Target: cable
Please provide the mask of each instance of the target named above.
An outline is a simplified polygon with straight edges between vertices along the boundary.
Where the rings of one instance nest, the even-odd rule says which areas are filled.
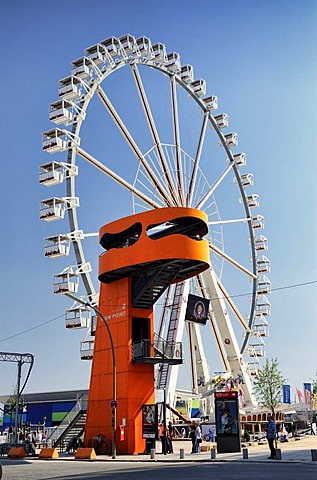
[[[18,333],[10,336],[3,339],[0,339],[0,343],[24,334],[48,324],[65,316],[63,314],[59,316],[54,318],[35,326]],[[294,288],[311,285],[317,283],[317,279],[312,281],[295,284],[288,285],[271,289],[271,292],[284,290]],[[244,294],[230,295],[229,298],[236,298],[245,296],[249,296],[252,294],[250,293],[242,293]],[[122,306],[120,305],[112,305],[113,307],[118,306]],[[221,298],[226,299],[226,296]]]
[[[16,334],[10,336],[3,339],[0,339],[0,343],[5,341],[16,337],[25,333],[27,333],[31,331],[41,327],[58,319],[64,317],[64,314],[49,320],[40,324],[25,330]]]

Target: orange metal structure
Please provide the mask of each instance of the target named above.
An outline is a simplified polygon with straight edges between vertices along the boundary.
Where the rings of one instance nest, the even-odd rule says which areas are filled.
[[[124,440],[117,443],[117,453],[134,454],[143,453],[145,449],[145,441],[142,437],[142,404],[154,404],[154,368],[155,358],[153,306],[155,302],[170,284],[184,280],[209,268],[209,252],[208,241],[202,238],[208,231],[206,215],[201,211],[189,208],[177,207],[153,210],[121,219],[106,225],[100,229],[99,240],[105,251],[99,258],[99,279],[101,283],[99,305],[98,309],[108,323],[112,336],[116,359],[117,374],[116,383],[117,417],[120,424],[125,423]],[[93,444],[93,437],[98,434],[105,434],[109,442],[113,433],[111,406],[113,387],[113,362],[110,338],[102,319],[98,316],[89,393],[85,437],[85,445]],[[135,345],[144,339],[148,340],[150,346],[145,362],[135,362]]]

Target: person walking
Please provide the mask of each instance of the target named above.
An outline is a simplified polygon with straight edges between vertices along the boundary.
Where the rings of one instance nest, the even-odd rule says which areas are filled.
[[[201,447],[200,447],[202,442],[202,438],[201,429],[198,423],[196,426],[195,434],[196,444],[196,453],[200,454],[201,452]]]
[[[275,443],[277,434],[276,427],[273,416],[269,413],[267,416],[268,423],[267,426],[267,438],[269,446],[270,451],[270,455],[267,459],[275,459],[276,457],[276,450],[274,444]]]
[[[167,443],[168,453],[173,453],[173,439],[175,436],[175,430],[173,425],[171,421],[169,421],[168,425],[168,429],[167,434],[168,432]]]
[[[164,456],[167,452],[167,433],[165,423],[163,420],[159,425],[159,436],[161,441],[162,449],[162,454],[164,454]]]
[[[191,452],[192,454],[197,453],[197,449],[196,434],[196,429],[197,425],[195,421],[193,421],[190,426],[190,431],[189,436],[192,442],[192,450]]]

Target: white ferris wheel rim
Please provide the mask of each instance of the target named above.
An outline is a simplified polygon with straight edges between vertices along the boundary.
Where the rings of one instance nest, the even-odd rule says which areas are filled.
[[[76,138],[80,139],[80,134],[86,111],[91,100],[97,93],[103,103],[107,104],[108,100],[101,86],[105,79],[120,68],[127,66],[131,67],[138,82],[139,78],[138,66],[152,67],[167,76],[174,84],[174,89],[176,84],[186,91],[190,97],[195,101],[204,114],[204,122],[212,127],[229,160],[229,166],[234,173],[245,211],[245,218],[239,220],[247,223],[250,242],[251,259],[252,267],[249,272],[244,272],[252,279],[252,289],[249,315],[247,328],[241,349],[241,355],[245,352],[252,333],[257,296],[258,275],[256,261],[255,237],[251,222],[252,216],[248,203],[247,198],[235,160],[234,155],[227,143],[226,138],[210,110],[206,106],[202,98],[195,93],[190,84],[183,81],[179,73],[169,69],[164,62],[157,62],[154,57],[141,55],[137,51],[125,56],[122,47],[120,59],[114,63],[110,63],[102,69],[94,65],[95,76],[92,81],[86,84],[85,93],[81,96],[80,109],[83,115],[79,115],[77,121],[72,124],[71,134]],[[77,144],[71,144],[68,150],[67,159],[68,164],[75,165],[78,153],[97,168],[103,169],[106,174],[121,184],[123,188],[128,189],[135,196],[139,197],[140,192],[136,188],[137,176],[134,184],[128,182],[124,183],[123,179],[117,176],[115,172],[107,169],[106,165],[99,165],[97,160],[84,151]],[[83,270],[80,274],[86,291],[87,297],[90,302],[95,301],[96,293],[89,271]],[[71,239],[78,266],[86,264],[85,256],[81,238],[76,236]],[[70,228],[71,233],[79,230],[79,225],[76,208],[67,209]],[[67,197],[76,198],[75,177],[71,176],[66,179],[67,191]],[[228,261],[234,264],[234,260],[228,256],[219,248],[215,247],[215,251],[219,255],[223,254],[222,261]],[[165,206],[176,206],[176,199],[166,196]],[[153,202],[148,208],[160,208],[161,204]],[[115,119],[116,112],[114,112],[114,122],[119,126],[121,118]],[[176,141],[172,147],[182,149]],[[162,187],[162,195],[166,195],[166,190]],[[203,199],[201,205],[195,205],[199,208],[203,208]],[[197,175],[199,168],[198,163],[197,170],[193,175]],[[142,84],[138,88],[140,93],[142,89]],[[222,223],[219,215],[219,226]],[[113,107],[109,104],[108,111]],[[146,157],[146,151],[141,158]],[[132,147],[139,147],[132,143]],[[237,261],[237,268],[241,267]],[[143,199],[146,203],[148,198]],[[81,83],[86,83],[82,79]],[[202,125],[202,129],[207,128]],[[147,101],[145,97],[145,106]],[[165,145],[161,144],[161,148]]]

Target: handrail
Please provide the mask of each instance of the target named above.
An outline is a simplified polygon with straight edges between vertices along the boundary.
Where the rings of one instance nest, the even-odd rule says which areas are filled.
[[[72,409],[68,412],[67,412],[62,421],[56,428],[48,438],[47,441],[54,445],[74,419],[80,412],[87,409],[88,398],[88,394],[81,394]]]
[[[178,360],[182,359],[182,342],[168,342],[158,335],[154,333],[154,341],[147,339],[143,339],[139,341],[133,343],[133,359],[135,360],[141,358],[156,358],[164,360]]]

